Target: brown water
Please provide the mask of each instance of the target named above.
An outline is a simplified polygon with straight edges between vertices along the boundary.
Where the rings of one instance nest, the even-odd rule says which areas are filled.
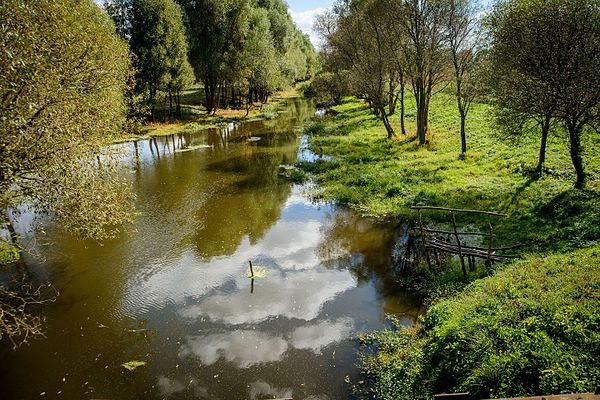
[[[71,399],[260,399],[291,396],[295,399],[344,399],[352,396],[349,383],[359,381],[356,335],[383,327],[389,314],[410,325],[418,315],[418,302],[396,292],[390,270],[391,251],[399,236],[398,227],[371,223],[347,210],[309,201],[305,193],[307,187],[292,184],[279,175],[279,165],[316,157],[307,150],[297,127],[314,114],[314,108],[303,100],[293,100],[281,117],[273,121],[253,122],[125,144],[140,215],[121,237],[103,244],[79,241],[48,225],[46,236],[27,234],[41,258],[27,257],[28,271],[34,279],[51,281],[61,292],[56,302],[44,308],[47,337],[13,352],[3,351],[0,367],[0,399],[62,398]],[[246,278],[248,260],[266,268],[266,276],[253,280]],[[130,372],[120,365],[131,360],[145,361],[147,365]],[[180,147],[202,144],[213,146],[186,152],[176,152]],[[27,231],[28,215],[21,217],[20,230]],[[246,141],[249,136],[261,137],[259,142]]]

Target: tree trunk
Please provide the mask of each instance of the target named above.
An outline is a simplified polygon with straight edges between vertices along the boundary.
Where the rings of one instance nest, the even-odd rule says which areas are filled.
[[[463,155],[466,154],[467,149],[466,134],[465,130],[466,118],[466,114],[463,106],[459,99],[460,126],[461,144],[461,152]]]
[[[426,97],[424,89],[423,89],[418,92],[417,99],[417,135],[420,145],[424,145],[426,143],[427,123],[427,117],[428,111],[426,101]]]
[[[169,116],[172,117],[173,115],[173,95],[171,86],[170,85],[168,90],[169,102]]]
[[[405,122],[405,110],[404,89],[405,91],[403,77],[401,77],[400,82],[400,117],[401,129],[402,135],[406,135]]]
[[[551,119],[551,115],[546,115],[543,123],[542,124],[542,133],[540,149],[538,163],[536,170],[536,174],[542,175],[545,162],[545,155],[546,151],[547,139],[549,131]]]
[[[385,108],[384,106],[380,106],[379,110],[382,118],[382,120],[386,129],[387,135],[387,139],[391,139],[392,137],[396,135],[390,123],[387,115],[386,114]]]
[[[217,86],[215,82],[208,78],[206,78],[205,81],[205,88],[206,105],[207,113],[211,113],[215,108],[215,102],[216,92]]]
[[[576,188],[580,189],[585,187],[586,176],[585,175],[582,156],[581,151],[581,127],[576,124],[568,124],[569,135],[570,139],[570,153],[571,157],[577,176],[575,186]]]
[[[389,115],[394,115],[396,110],[397,97],[395,94],[395,90],[394,79],[390,77],[389,82],[388,104],[389,110]]]

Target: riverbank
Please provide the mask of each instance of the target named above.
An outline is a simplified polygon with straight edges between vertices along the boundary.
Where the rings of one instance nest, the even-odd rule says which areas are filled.
[[[589,180],[586,190],[574,190],[575,176],[569,155],[567,134],[559,129],[553,129],[547,149],[546,170],[540,178],[534,174],[540,145],[537,135],[515,137],[504,134],[494,127],[492,106],[474,103],[467,121],[468,156],[460,158],[459,120],[453,95],[442,93],[432,99],[430,111],[430,132],[427,145],[420,147],[413,134],[416,124],[413,99],[407,98],[406,125],[408,134],[387,141],[384,126],[370,112],[365,102],[355,98],[347,98],[333,108],[334,114],[311,125],[307,130],[312,151],[328,156],[316,162],[301,164],[302,169],[313,176],[320,188],[313,197],[347,205],[376,219],[416,217],[408,207],[415,204],[495,211],[509,215],[495,220],[496,246],[523,245],[512,252],[526,258],[512,265],[496,266],[497,272],[481,267],[464,279],[456,263],[448,262],[443,273],[418,266],[398,283],[421,293],[432,306],[424,320],[424,325],[407,330],[380,332],[366,341],[377,344],[378,353],[365,359],[364,366],[374,394],[379,398],[426,398],[434,393],[468,390],[482,396],[536,395],[594,389],[600,370],[596,355],[600,343],[597,314],[599,290],[600,215],[600,138],[590,132],[584,136],[585,162]],[[487,219],[461,221],[474,229],[486,230]],[[443,224],[443,217],[430,212],[428,223]],[[392,122],[396,132],[400,132],[399,117],[393,116]],[[572,335],[564,335],[565,330],[578,331]]]
[[[289,90],[275,93],[266,104],[251,107],[247,115],[245,109],[218,109],[213,113],[207,113],[203,105],[203,89],[199,87],[193,87],[183,92],[181,101],[182,117],[169,119],[168,121],[160,121],[149,123],[141,127],[138,134],[121,137],[115,142],[125,142],[172,134],[183,131],[192,131],[222,126],[235,122],[248,122],[276,118],[280,109],[286,100],[302,96],[297,86]]]
[[[339,105],[332,107],[337,114],[315,123],[307,129],[312,150],[329,158],[301,165],[304,171],[312,174],[321,188],[313,195],[319,199],[334,201],[349,206],[377,219],[415,217],[409,206],[417,204],[496,211],[508,214],[509,218],[497,220],[499,244],[524,243],[521,253],[580,248],[595,244],[600,237],[600,138],[590,133],[584,137],[585,161],[589,180],[587,190],[574,190],[575,176],[568,151],[566,133],[556,130],[552,133],[547,150],[546,170],[542,177],[535,177],[539,141],[535,134],[527,137],[510,137],[494,129],[491,105],[473,104],[467,123],[468,152],[465,160],[460,159],[459,123],[453,97],[443,93],[433,98],[430,113],[430,134],[427,146],[420,146],[412,133],[415,129],[414,102],[407,98],[406,120],[408,133],[387,141],[384,126],[370,113],[365,102],[354,98],[347,98]],[[400,133],[399,118],[394,115],[392,122],[396,131]]]

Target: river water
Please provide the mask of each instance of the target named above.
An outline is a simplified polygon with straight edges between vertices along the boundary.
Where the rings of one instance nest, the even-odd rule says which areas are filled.
[[[3,350],[0,377],[1,399],[259,399],[292,397],[296,399],[351,399],[351,385],[360,380],[356,336],[385,326],[387,316],[393,315],[406,325],[413,323],[420,309],[417,300],[396,291],[390,268],[392,250],[400,233],[395,224],[375,224],[345,209],[309,201],[306,186],[293,184],[281,176],[279,166],[314,157],[300,133],[301,124],[314,116],[314,107],[304,100],[290,100],[281,116],[275,120],[243,123],[123,144],[130,167],[130,181],[137,195],[138,218],[120,237],[102,244],[77,240],[50,224],[45,235],[27,234],[37,257],[26,256],[27,272],[32,279],[52,282],[61,293],[55,302],[44,307],[46,338],[34,341],[15,352]],[[246,277],[250,259],[262,276],[253,280]],[[131,372],[121,364],[135,360],[147,363]],[[182,153],[179,149],[199,145],[209,145]],[[20,230],[26,230],[28,216],[24,214]]]

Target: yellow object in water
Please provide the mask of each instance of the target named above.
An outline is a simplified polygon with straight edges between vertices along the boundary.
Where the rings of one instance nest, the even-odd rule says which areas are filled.
[[[254,274],[253,276],[249,268],[248,267],[247,274],[247,278],[256,279],[264,278],[267,274],[267,268],[264,266],[257,265],[253,265],[252,268]]]

